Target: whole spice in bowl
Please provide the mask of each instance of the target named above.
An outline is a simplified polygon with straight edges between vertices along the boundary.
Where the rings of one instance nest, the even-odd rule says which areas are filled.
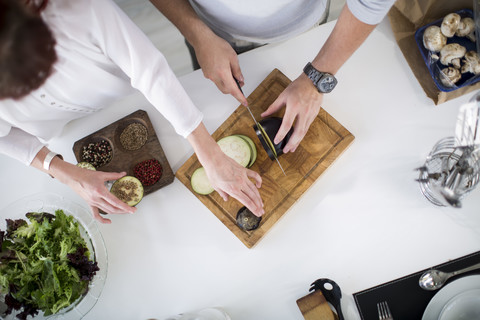
[[[134,176],[139,179],[144,186],[150,186],[154,184],[161,178],[163,170],[162,166],[158,160],[154,159],[150,159],[141,162],[135,165],[134,170]]]
[[[110,144],[107,140],[101,140],[101,141],[94,143],[93,142],[83,147],[82,154],[82,160],[91,164],[96,168],[103,166],[110,162],[112,158],[113,152],[112,148]]]
[[[148,133],[147,128],[143,125],[139,123],[132,123],[125,128],[120,135],[120,141],[123,147],[127,150],[133,151],[141,148],[146,142],[148,137]]]

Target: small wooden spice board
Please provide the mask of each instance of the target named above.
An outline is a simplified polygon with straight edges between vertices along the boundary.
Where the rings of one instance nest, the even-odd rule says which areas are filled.
[[[146,110],[138,110],[130,114],[99,130],[75,142],[73,146],[73,152],[78,162],[83,162],[82,153],[83,147],[93,142],[94,143],[104,140],[108,141],[112,147],[113,151],[113,156],[110,162],[96,169],[100,171],[111,172],[120,172],[125,171],[127,175],[134,176],[133,169],[137,163],[154,158],[160,162],[163,170],[161,178],[155,184],[148,186],[144,186],[144,195],[151,193],[173,182],[175,177],[162,148]],[[125,128],[132,123],[140,123],[146,127],[148,134],[147,140],[143,146],[136,150],[128,150],[122,147],[119,136]]]
[[[310,127],[308,132],[295,152],[282,155],[278,158],[286,173],[286,177],[282,172],[277,163],[269,159],[253,129],[254,122],[246,108],[240,105],[212,135],[215,140],[234,134],[242,134],[250,137],[255,143],[258,152],[257,159],[251,168],[262,176],[262,186],[259,190],[264,203],[265,212],[258,228],[251,231],[246,231],[236,225],[236,216],[239,209],[243,207],[241,203],[232,198],[225,202],[216,191],[208,195],[200,195],[194,192],[190,183],[191,175],[201,165],[194,153],[176,172],[177,178],[249,248],[253,247],[303,194],[315,181],[354,140],[354,136],[330,115],[322,109]],[[260,114],[270,106],[291,81],[276,68],[252,93],[247,99],[251,110],[257,120],[261,119]]]

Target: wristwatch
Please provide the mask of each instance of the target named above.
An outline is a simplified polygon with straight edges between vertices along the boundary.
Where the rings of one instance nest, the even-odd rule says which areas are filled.
[[[303,68],[304,73],[308,76],[315,86],[320,93],[328,93],[333,90],[337,83],[337,79],[331,74],[326,72],[323,72],[316,70],[310,62]]]

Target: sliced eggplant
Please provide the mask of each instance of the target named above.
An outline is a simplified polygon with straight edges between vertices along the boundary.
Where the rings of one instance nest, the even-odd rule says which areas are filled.
[[[255,125],[253,127],[255,131],[257,136],[270,159],[274,160],[283,154],[283,148],[285,147],[293,132],[293,128],[292,127],[283,140],[279,144],[274,144],[273,141],[277,133],[280,128],[282,122],[282,118],[276,117],[270,117],[260,121],[259,126]]]
[[[257,156],[257,150],[254,141],[249,137],[248,136],[239,134],[238,136],[244,139],[250,145],[251,149],[251,155],[250,160],[248,164],[248,168],[249,168],[253,165],[256,160]]]
[[[77,163],[77,165],[78,167],[94,171],[96,171],[96,169],[94,165],[88,162],[81,162]]]
[[[251,148],[248,142],[242,138],[236,135],[231,135],[221,139],[217,142],[223,152],[228,156],[233,159],[243,167],[247,167],[250,161],[251,157]]]
[[[207,195],[213,192],[214,190],[209,181],[204,168],[200,167],[195,170],[192,175],[191,180],[191,185],[193,190],[197,193],[203,195]]]
[[[130,206],[134,206],[138,204],[142,199],[144,194],[144,190],[143,186],[140,181],[136,178],[132,176],[124,176],[114,182],[110,190],[110,192],[125,203]]]

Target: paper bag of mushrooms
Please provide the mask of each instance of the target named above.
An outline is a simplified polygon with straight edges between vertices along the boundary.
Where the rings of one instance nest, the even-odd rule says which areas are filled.
[[[425,29],[423,36],[423,42],[424,46],[430,53],[431,63],[435,63],[439,61],[443,66],[440,67],[439,77],[441,82],[445,87],[454,88],[459,81],[464,77],[469,77],[480,74],[480,61],[479,56],[475,50],[469,50],[468,52],[466,47],[456,42],[451,42],[456,37],[465,38],[472,42],[475,42],[475,24],[473,19],[469,17],[462,17],[456,13],[450,13],[444,17],[440,26],[432,25]]]

